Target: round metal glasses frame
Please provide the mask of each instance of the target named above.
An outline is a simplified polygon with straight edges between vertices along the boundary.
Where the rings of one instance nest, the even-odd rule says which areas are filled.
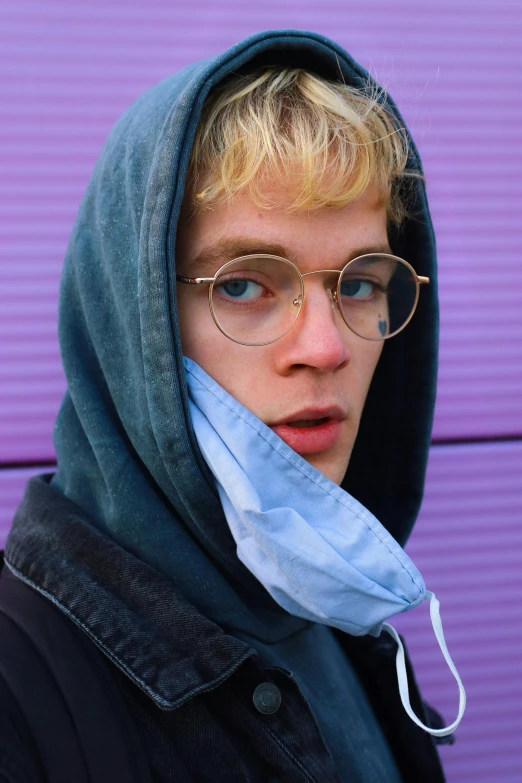
[[[349,261],[341,270],[323,269],[302,274],[296,265],[287,259],[276,255],[258,253],[260,254],[251,254],[232,259],[224,264],[218,269],[213,277],[198,277],[192,278],[176,274],[176,280],[185,284],[194,285],[209,284],[208,296],[211,315],[218,329],[228,338],[236,343],[248,346],[260,346],[272,344],[286,335],[293,327],[297,321],[302,311],[305,299],[304,278],[315,275],[326,273],[338,275],[337,284],[329,288],[333,301],[337,307],[346,326],[355,334],[364,339],[372,341],[380,341],[389,339],[399,333],[407,326],[414,314],[419,300],[420,285],[429,284],[430,278],[418,275],[412,266],[405,260],[395,255],[382,253],[372,253],[359,256]],[[264,258],[283,262],[294,269],[299,279],[301,292],[292,302],[295,306],[299,306],[299,310],[293,322],[284,332],[274,339],[258,343],[243,341],[231,335],[221,326],[214,310],[212,294],[215,282],[227,267],[240,261],[257,259]],[[410,314],[404,323],[392,333],[374,338],[359,334],[348,322],[341,304],[341,284],[343,275],[350,266],[367,258],[371,258],[377,256],[399,262],[404,265],[410,270],[416,289],[414,302]]]

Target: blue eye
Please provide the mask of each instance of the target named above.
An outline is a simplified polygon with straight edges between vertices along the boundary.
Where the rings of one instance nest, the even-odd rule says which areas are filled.
[[[352,280],[342,280],[340,288],[342,297],[346,297],[360,299],[367,298],[371,296],[374,290],[374,285],[372,282],[363,280],[354,279]]]
[[[263,286],[250,280],[240,279],[232,279],[218,285],[216,288],[223,295],[239,301],[245,301],[254,299],[262,296],[263,290]]]

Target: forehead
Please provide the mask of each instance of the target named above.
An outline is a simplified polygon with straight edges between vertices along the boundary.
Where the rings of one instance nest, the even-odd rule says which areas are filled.
[[[229,202],[180,220],[177,245],[177,266],[187,272],[202,274],[213,273],[221,265],[234,258],[252,253],[268,253],[288,258],[304,272],[314,269],[341,267],[350,259],[368,252],[389,252],[386,209],[374,192],[368,189],[361,198],[341,208],[326,208],[310,211],[289,211],[288,206],[289,194],[282,190],[278,203],[268,209],[259,207],[244,193]]]

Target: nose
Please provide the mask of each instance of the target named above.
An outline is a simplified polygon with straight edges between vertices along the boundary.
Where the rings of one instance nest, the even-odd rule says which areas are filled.
[[[275,343],[279,370],[284,373],[296,366],[306,366],[321,370],[336,370],[342,368],[350,361],[351,355],[348,345],[349,339],[349,331],[343,321],[332,292],[318,280],[313,282],[309,280],[300,314],[291,330],[282,338]]]

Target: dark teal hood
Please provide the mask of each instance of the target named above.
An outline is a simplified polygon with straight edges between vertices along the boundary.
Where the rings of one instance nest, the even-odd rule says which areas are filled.
[[[169,577],[200,610],[232,627],[239,623],[243,600],[274,629],[282,614],[237,559],[233,542],[208,470],[198,449],[190,421],[176,308],[175,241],[188,161],[202,104],[210,89],[233,71],[272,64],[298,66],[357,85],[368,80],[368,74],[337,45],[320,35],[292,30],[257,34],[216,57],[190,66],[163,81],[140,97],[115,126],[101,155],[80,208],[67,253],[61,286],[59,336],[68,389],[56,423],[55,440],[59,467],[52,484],[85,511],[93,523],[126,548]],[[392,251],[407,258],[419,274],[432,278],[410,326],[386,345],[372,384],[344,487],[368,507],[403,545],[412,529],[421,502],[435,396],[437,333],[435,246],[423,183],[416,180],[411,218],[391,236]],[[412,142],[412,167],[421,168]]]

